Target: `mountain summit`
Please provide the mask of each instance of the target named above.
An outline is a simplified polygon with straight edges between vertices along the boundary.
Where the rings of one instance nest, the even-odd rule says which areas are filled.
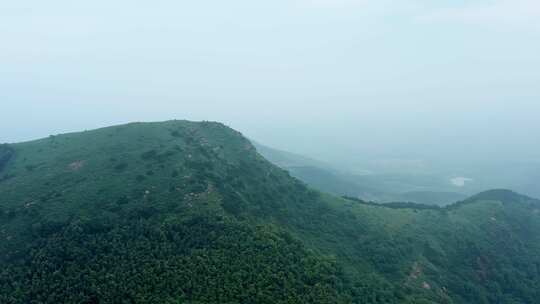
[[[501,190],[483,193],[448,208],[392,207],[339,198],[313,190],[263,158],[251,143],[238,132],[216,122],[169,121],[161,123],[134,123],[91,131],[54,136],[36,141],[0,146],[0,303],[534,303],[540,296],[540,205],[537,200]]]

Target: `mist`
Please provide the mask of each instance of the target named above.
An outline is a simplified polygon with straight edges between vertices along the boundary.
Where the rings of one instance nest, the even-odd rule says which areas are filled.
[[[0,4],[0,97],[3,115],[0,121],[0,142],[19,142],[56,134],[136,121],[157,121],[175,119],[220,121],[240,131],[249,138],[269,146],[319,159],[350,170],[430,171],[458,175],[463,171],[498,172],[509,165],[527,168],[540,163],[539,83],[540,78],[540,6],[534,1],[478,1],[463,3],[412,1],[407,4],[395,1],[273,1],[269,4],[249,1],[199,1],[195,3],[160,1],[153,3],[127,1],[80,3],[65,1],[31,1]]]
[[[242,0],[148,1],[0,0],[0,304],[129,303],[379,304],[383,303],[508,304],[538,304],[540,291],[540,0]]]

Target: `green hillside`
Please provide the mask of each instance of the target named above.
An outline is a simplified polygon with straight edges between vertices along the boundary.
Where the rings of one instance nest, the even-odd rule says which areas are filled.
[[[534,303],[540,292],[540,202],[505,190],[485,192],[446,208],[410,204],[382,206],[335,197],[312,190],[283,170],[267,162],[241,134],[219,123],[205,122],[170,121],[162,123],[136,123],[85,132],[54,136],[36,141],[0,146],[0,303]]]

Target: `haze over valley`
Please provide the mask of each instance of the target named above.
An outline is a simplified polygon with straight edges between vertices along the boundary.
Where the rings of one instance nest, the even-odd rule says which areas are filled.
[[[540,297],[540,6],[537,0],[408,1],[378,0],[171,1],[112,1],[25,0],[0,2],[0,304],[15,304],[465,304],[537,304]]]

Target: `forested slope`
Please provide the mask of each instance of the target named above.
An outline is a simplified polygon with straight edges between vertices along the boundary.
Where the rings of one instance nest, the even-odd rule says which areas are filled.
[[[171,121],[163,123],[137,123],[85,132],[54,136],[37,141],[0,146],[0,303],[534,303],[540,291],[540,218],[538,201],[503,190],[484,193],[447,208],[436,208],[376,206],[323,194],[310,189],[283,170],[267,162],[241,134],[218,123],[204,122]]]

